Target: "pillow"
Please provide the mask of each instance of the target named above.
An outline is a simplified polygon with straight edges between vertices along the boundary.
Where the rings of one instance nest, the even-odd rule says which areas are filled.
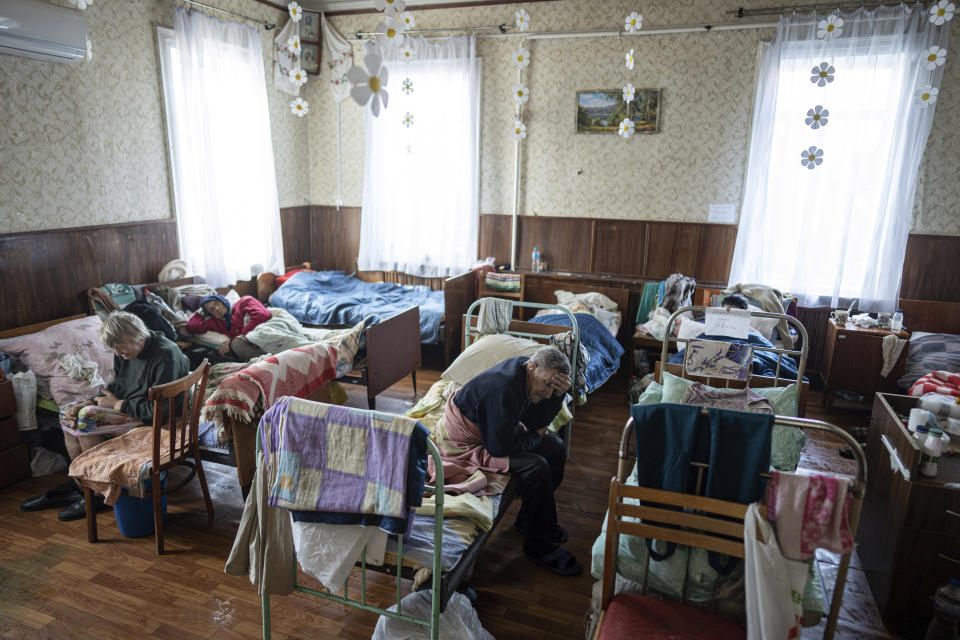
[[[663,390],[663,385],[653,381],[643,392],[638,399],[637,404],[653,404],[662,402]]]
[[[50,396],[60,406],[79,400],[88,399],[94,396],[98,388],[91,385],[88,379],[73,380],[58,362],[62,355],[74,355],[83,360],[95,362],[100,375],[106,385],[112,380],[114,354],[100,342],[98,331],[102,321],[96,316],[86,317],[53,325],[41,331],[0,341],[0,350],[15,356],[19,361],[36,375],[38,382],[38,394],[44,397]]]
[[[751,316],[750,321],[750,326],[768,340],[773,342],[773,332],[781,320],[775,318],[759,317]],[[748,305],[748,310],[763,312],[763,309],[752,305]]]
[[[554,293],[557,298],[557,304],[564,306],[568,306],[579,302],[590,305],[593,305],[608,311],[618,311],[618,304],[608,297],[598,292],[590,292],[578,294],[563,290],[555,290]]]
[[[806,443],[806,437],[801,428],[774,425],[772,433],[770,465],[781,471],[794,471],[800,459],[801,452]],[[777,415],[797,416],[797,409],[795,384],[782,387],[750,388],[768,400]],[[695,382],[663,371],[663,385],[662,402],[679,403],[686,391]],[[722,393],[724,389],[718,389]]]
[[[680,321],[677,337],[686,339],[689,338],[695,338],[705,332],[705,323],[698,322],[688,317],[681,316],[677,319]]]
[[[284,284],[288,279],[297,273],[304,272],[312,273],[312,269],[300,268],[296,268],[288,271],[282,275],[275,278],[275,286],[278,288]]]
[[[481,338],[466,348],[440,376],[445,379],[451,380],[461,385],[465,384],[476,375],[497,364],[511,357],[520,356],[530,357],[538,349],[544,345],[535,341],[507,334],[491,334]]]

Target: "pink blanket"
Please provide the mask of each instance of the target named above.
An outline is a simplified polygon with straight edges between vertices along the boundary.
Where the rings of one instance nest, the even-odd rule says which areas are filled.
[[[470,493],[482,496],[502,493],[509,479],[509,457],[492,457],[483,447],[478,426],[463,416],[454,402],[456,392],[447,399],[443,420],[437,423],[434,438],[441,455],[444,477],[444,492],[453,494]],[[432,457],[428,457],[427,483],[434,484],[436,476],[436,468]]]
[[[288,350],[268,357],[224,379],[203,407],[202,419],[224,424],[227,415],[250,423],[265,408],[272,406],[277,399],[283,396],[305,397],[336,376],[337,348],[327,344],[317,343]]]
[[[848,521],[851,498],[848,479],[819,474],[807,475],[773,471],[768,486],[767,499],[768,519],[775,522],[778,541],[784,557],[796,560],[806,559],[813,556],[818,547],[842,554],[851,551],[854,547]]]

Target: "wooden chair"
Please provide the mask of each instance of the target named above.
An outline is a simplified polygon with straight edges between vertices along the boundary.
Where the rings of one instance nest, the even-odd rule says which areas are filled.
[[[187,484],[196,475],[199,479],[210,521],[213,521],[214,512],[199,453],[198,422],[210,366],[205,358],[198,368],[183,378],[169,383],[152,387],[149,392],[149,398],[154,404],[153,418],[152,465],[150,470],[151,490],[142,494],[143,498],[153,498],[154,524],[158,556],[163,553],[163,521],[162,498]],[[89,543],[97,542],[96,510],[93,500],[93,490],[85,488],[86,517]],[[161,487],[161,474],[178,465],[184,465],[192,469],[188,475],[173,486]],[[149,452],[139,451],[129,451],[130,455],[140,457]],[[169,452],[161,455],[161,444],[166,444]],[[164,404],[165,400],[167,409],[164,419]]]
[[[692,495],[627,485],[614,476],[611,482],[608,507],[609,519],[606,532],[601,612],[593,640],[607,640],[630,637],[659,638],[746,638],[746,629],[733,621],[716,615],[701,607],[639,594],[622,593],[613,597],[620,533],[701,548],[744,559],[744,519],[748,505]],[[649,562],[649,558],[643,574],[642,590],[645,594]],[[627,498],[643,500],[641,505],[625,504]],[[670,506],[690,509],[694,512],[671,510]],[[626,521],[628,517],[641,518],[642,522]],[[667,528],[664,524],[680,528]]]

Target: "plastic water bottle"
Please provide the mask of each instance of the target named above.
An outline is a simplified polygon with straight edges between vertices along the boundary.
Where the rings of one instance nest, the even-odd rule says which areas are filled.
[[[903,320],[903,314],[902,309],[896,309],[895,313],[892,316],[890,329],[893,334],[899,334],[902,328]]]
[[[948,584],[937,589],[934,598],[934,616],[926,631],[925,640],[957,640],[960,636],[958,632],[958,623],[960,623],[960,581],[956,578],[951,578]]]
[[[532,252],[532,270],[535,272],[540,272],[540,266],[541,262],[539,249],[535,246]]]
[[[938,467],[943,450],[942,431],[937,428],[930,428],[928,437],[923,443],[921,457],[921,464],[919,470],[920,474],[929,477],[935,477],[938,472]]]

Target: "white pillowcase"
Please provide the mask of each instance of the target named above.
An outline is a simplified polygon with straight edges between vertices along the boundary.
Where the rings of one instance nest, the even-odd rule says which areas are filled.
[[[680,323],[677,335],[678,338],[688,339],[691,338],[695,338],[705,331],[705,323],[701,323],[687,317],[681,316],[679,317]]]
[[[535,351],[545,345],[535,341],[507,334],[492,334],[484,336],[464,350],[442,374],[442,378],[453,381],[462,386],[475,376],[489,368],[507,359],[517,356],[532,356]]]
[[[773,332],[780,320],[776,318],[772,318],[751,316],[750,321],[750,326],[768,340],[773,342]],[[748,310],[753,311],[763,312],[763,309],[752,305],[748,305]]]
[[[607,311],[618,311],[618,304],[608,297],[598,292],[590,292],[578,294],[563,290],[555,290],[554,293],[557,299],[559,305],[567,307],[578,302],[596,306]]]

